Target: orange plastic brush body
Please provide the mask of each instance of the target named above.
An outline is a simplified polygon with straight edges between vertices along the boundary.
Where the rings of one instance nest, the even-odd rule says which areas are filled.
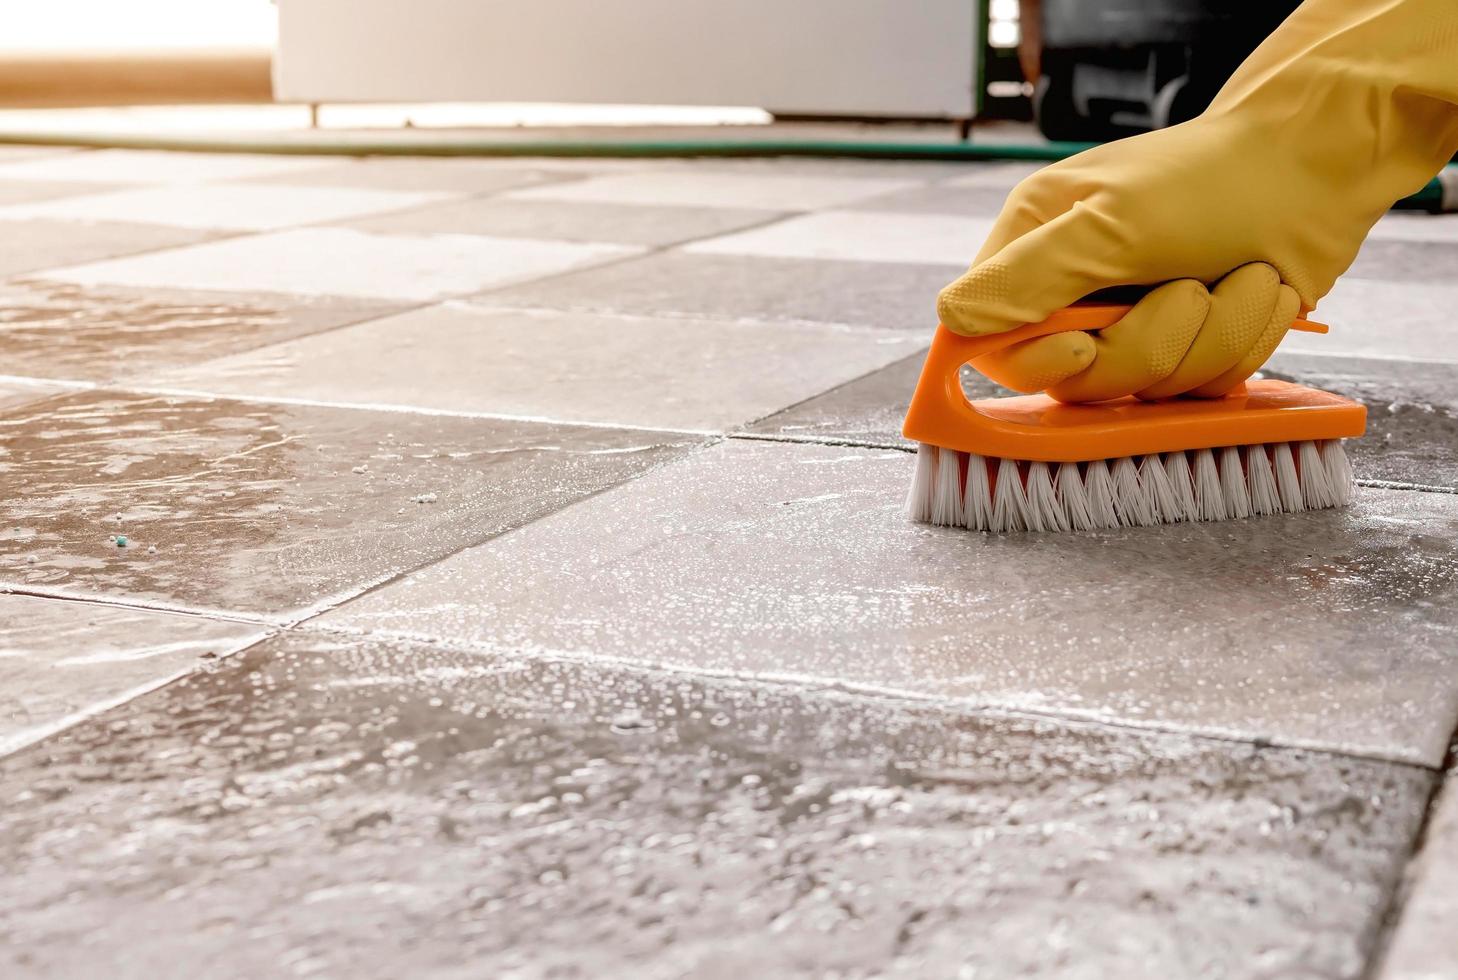
[[[1058,312],[1046,320],[1000,334],[967,338],[939,325],[902,429],[907,439],[982,456],[1049,462],[1079,462],[1156,453],[1265,443],[1331,440],[1359,436],[1365,431],[1366,406],[1334,394],[1277,380],[1250,381],[1220,399],[1183,399],[1148,403],[1132,397],[1092,404],[1063,404],[1043,394],[968,401],[960,383],[960,367],[973,359],[1025,340],[1065,331],[1103,329],[1120,320],[1130,307],[1113,305],[1078,305]],[[1298,318],[1292,329],[1326,333],[1325,325]]]

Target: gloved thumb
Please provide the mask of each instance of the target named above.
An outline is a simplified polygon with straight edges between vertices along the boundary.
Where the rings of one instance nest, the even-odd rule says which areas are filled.
[[[937,308],[941,323],[958,334],[977,336],[1005,332],[1024,324],[1042,321],[1054,312],[1104,287],[1142,283],[1139,276],[1127,266],[1126,250],[1111,221],[1082,201],[1064,213],[1012,240],[940,291]]]

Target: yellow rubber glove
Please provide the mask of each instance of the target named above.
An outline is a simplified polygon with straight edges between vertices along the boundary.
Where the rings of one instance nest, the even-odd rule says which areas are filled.
[[[1033,340],[973,363],[991,378],[1021,391],[1045,390],[1061,400],[1084,401],[1123,396],[1219,395],[1252,374],[1277,346],[1297,308],[1310,310],[1352,262],[1366,234],[1395,200],[1420,188],[1458,151],[1458,0],[1307,0],[1245,62],[1200,117],[1180,125],[1094,148],[1035,173],[1016,187],[969,272],[943,290],[937,303],[941,321],[957,333],[982,336],[1037,321],[1103,287],[1157,284],[1120,323],[1098,334],[1064,334]]]

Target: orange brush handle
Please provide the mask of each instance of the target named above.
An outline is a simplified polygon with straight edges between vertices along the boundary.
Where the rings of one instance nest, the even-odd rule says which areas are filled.
[[[939,325],[902,429],[907,439],[979,455],[1054,462],[1076,462],[1172,451],[1273,442],[1335,439],[1361,435],[1365,427],[1365,406],[1339,396],[1275,380],[1252,382],[1218,399],[1145,402],[1130,398],[1088,405],[1062,404],[1043,394],[969,402],[962,389],[959,375],[962,364],[1017,343],[1058,332],[1100,330],[1117,322],[1129,311],[1129,306],[1087,304],[1063,309],[1044,321],[992,336],[963,337]],[[1326,325],[1297,318],[1292,329],[1326,333]]]

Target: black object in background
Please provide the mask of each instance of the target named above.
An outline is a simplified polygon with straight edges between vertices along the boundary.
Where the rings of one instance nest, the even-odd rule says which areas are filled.
[[[1039,129],[1051,140],[1099,142],[1185,121],[1201,112],[1242,61],[1299,5],[1299,0],[1049,0],[1023,2],[1024,17],[1038,8],[1041,41],[1033,103]]]

